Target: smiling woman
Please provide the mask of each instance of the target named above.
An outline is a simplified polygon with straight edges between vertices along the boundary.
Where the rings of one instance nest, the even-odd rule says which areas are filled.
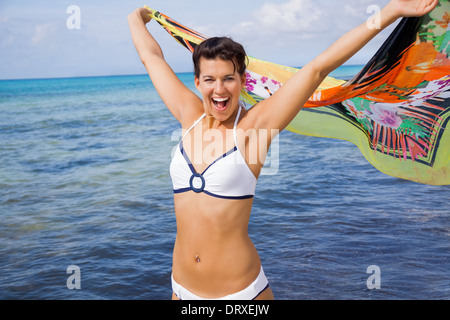
[[[226,37],[207,39],[194,48],[195,84],[201,95],[201,99],[181,82],[166,61],[159,45],[145,26],[150,20],[150,12],[142,8],[136,9],[128,18],[133,40],[142,62],[145,66],[155,87],[168,109],[180,123],[185,132],[171,163],[170,172],[174,189],[174,202],[177,225],[177,233],[173,256],[172,285],[173,299],[273,299],[273,294],[263,270],[259,256],[248,234],[248,226],[257,180],[264,161],[250,162],[251,157],[268,149],[274,137],[270,132],[284,130],[297,114],[329,73],[345,62],[381,31],[402,16],[420,16],[432,10],[437,4],[438,0],[392,0],[375,18],[380,20],[380,29],[371,28],[365,23],[347,33],[321,54],[296,73],[268,98],[257,103],[249,110],[245,109],[239,99],[241,92],[246,87],[245,64],[245,52],[241,45]],[[217,149],[220,145],[224,155],[211,162],[202,157],[207,148]],[[204,139],[211,130],[222,133],[212,139]],[[249,135],[242,135],[238,132],[254,132]],[[380,117],[386,115],[382,112],[376,114]],[[194,134],[196,130],[201,134]]]
[[[222,121],[228,120],[233,112],[237,111],[230,107],[237,105],[239,100],[240,94],[245,85],[245,74],[238,74],[234,69],[233,63],[229,60],[216,59],[209,59],[202,57],[198,64],[202,71],[199,75],[195,77],[195,83],[197,88],[202,94],[202,98],[204,102],[208,102],[208,109],[205,110],[207,116],[211,116]]]

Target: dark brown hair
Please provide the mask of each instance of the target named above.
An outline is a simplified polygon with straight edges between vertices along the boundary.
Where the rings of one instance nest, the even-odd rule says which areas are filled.
[[[200,77],[200,60],[202,57],[209,60],[219,59],[232,62],[234,66],[234,70],[238,72],[241,76],[245,73],[247,60],[247,55],[242,45],[227,37],[213,37],[205,40],[196,47],[193,53],[194,72],[196,77]]]

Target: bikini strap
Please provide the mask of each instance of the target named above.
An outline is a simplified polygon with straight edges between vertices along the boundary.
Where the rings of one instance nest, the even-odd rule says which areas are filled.
[[[204,113],[200,118],[196,120],[193,124],[185,133],[182,138],[183,141],[184,139],[189,132],[206,116],[206,113]]]
[[[233,131],[234,138],[236,147],[238,146],[237,142],[236,131],[237,124],[239,120],[242,108],[242,107],[240,104],[239,107],[238,113],[235,120]],[[204,113],[200,118],[196,120],[193,124],[185,133],[182,138],[183,141],[184,139],[189,132],[206,116],[206,113]]]
[[[243,107],[239,104],[239,108],[238,113],[236,117],[234,126],[233,131],[234,138],[235,142],[235,146],[239,149],[237,141],[236,129],[237,125],[238,122],[240,117],[241,111]]]

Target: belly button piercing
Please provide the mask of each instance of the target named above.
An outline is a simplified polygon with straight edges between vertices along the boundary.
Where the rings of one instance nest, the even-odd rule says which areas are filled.
[[[196,262],[200,262],[200,259],[198,255],[195,256]]]

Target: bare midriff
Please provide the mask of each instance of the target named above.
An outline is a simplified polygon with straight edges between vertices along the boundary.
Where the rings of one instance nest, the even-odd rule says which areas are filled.
[[[210,196],[202,193],[189,192],[174,195],[174,200],[177,223],[177,234],[173,257],[173,276],[175,281],[196,295],[206,298],[216,298],[235,293],[248,287],[257,277],[260,271],[261,263],[256,249],[248,235],[248,226],[253,199],[236,200],[222,199]]]

